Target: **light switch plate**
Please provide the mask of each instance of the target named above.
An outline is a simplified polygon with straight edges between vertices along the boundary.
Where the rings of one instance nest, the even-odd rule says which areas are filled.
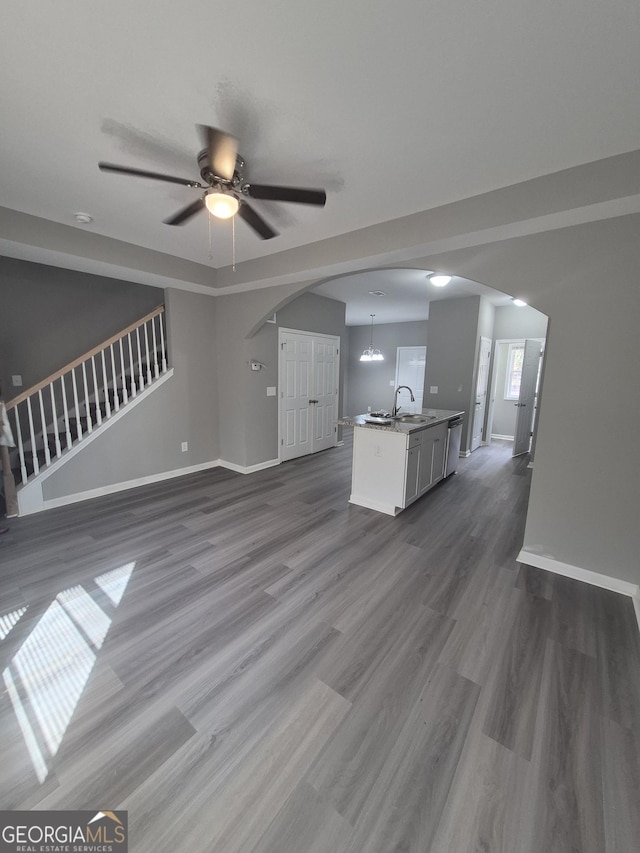
[[[23,383],[21,375],[12,375],[11,380],[12,378],[12,383],[13,387],[22,387]]]
[[[430,386],[430,393],[433,394],[437,394],[438,392],[438,387],[437,385],[434,385]]]
[[[188,442],[185,441],[181,443],[181,451],[183,452],[187,452],[188,450]]]
[[[276,386],[267,386],[266,393],[267,396],[276,396]]]

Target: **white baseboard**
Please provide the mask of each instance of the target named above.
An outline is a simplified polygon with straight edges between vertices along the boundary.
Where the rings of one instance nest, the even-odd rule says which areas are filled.
[[[274,459],[248,466],[242,466],[234,463],[219,459],[218,463],[220,466],[238,473],[244,474],[248,474],[276,466],[281,464],[279,459]]]
[[[640,588],[638,584],[623,580],[559,561],[553,558],[536,553],[523,548],[516,558],[518,562],[548,571],[631,597],[633,604],[639,629],[640,631]]]
[[[471,456],[471,452],[470,450],[462,451],[462,449],[459,453],[459,458],[467,458]]]
[[[398,515],[401,510],[393,505],[385,504],[371,500],[367,498],[351,494],[349,499],[349,503],[364,507],[370,509],[389,515],[394,516]]]
[[[514,436],[512,435],[507,435],[495,434],[491,433],[491,439],[500,440],[510,441],[514,441]]]
[[[38,509],[32,508],[25,508],[21,515],[30,514],[37,511],[50,509],[84,501],[151,484],[220,466],[220,460],[215,460],[210,462],[202,463],[134,479],[56,498],[42,501],[41,505]]]

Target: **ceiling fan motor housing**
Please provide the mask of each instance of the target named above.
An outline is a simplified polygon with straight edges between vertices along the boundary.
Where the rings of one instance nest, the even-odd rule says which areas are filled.
[[[223,177],[216,175],[211,168],[209,160],[209,153],[207,149],[203,149],[198,155],[197,160],[202,180],[209,186],[220,185],[226,188],[237,187],[244,179],[244,174],[245,162],[241,156],[237,154],[233,178],[229,180]]]

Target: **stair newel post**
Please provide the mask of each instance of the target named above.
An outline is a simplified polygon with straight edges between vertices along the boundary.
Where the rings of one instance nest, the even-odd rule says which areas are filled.
[[[131,396],[132,398],[136,397],[137,393],[136,379],[135,372],[135,364],[133,354],[132,340],[130,331],[127,336],[128,340],[129,360],[130,371],[131,389]]]
[[[148,322],[145,322],[144,327],[145,350],[146,354],[146,362],[147,384],[148,386],[152,381],[151,363],[150,356],[149,338],[148,331]]]
[[[114,401],[114,408],[116,412],[120,409],[118,383],[115,359],[114,347],[113,343],[109,346],[110,352],[110,357],[112,372],[112,382]]]
[[[4,493],[6,508],[6,516],[10,518],[18,515],[18,507],[15,482],[11,468],[9,453],[9,448],[5,445],[0,445],[0,457],[2,464],[2,474]]]
[[[87,424],[87,433],[91,433],[93,429],[93,426],[90,408],[86,366],[86,361],[82,363],[82,372],[84,395],[84,405]]]
[[[126,372],[124,355],[123,338],[120,338],[119,343],[120,362],[121,368],[121,378],[123,397],[123,404],[126,404],[128,401],[128,391],[126,381]]]
[[[155,317],[151,317],[152,338],[152,342],[154,361],[154,377],[157,379],[159,376],[159,369],[157,349],[156,325],[155,321]]]
[[[74,403],[74,408],[76,424],[76,436],[79,441],[82,437],[83,433],[80,415],[80,411],[76,375],[75,368],[73,368],[71,372]]]
[[[21,475],[23,484],[26,483],[28,478],[26,466],[23,440],[18,407],[16,404],[14,411],[14,416],[16,427],[16,434],[18,451],[20,462]]]
[[[61,390],[63,408],[64,424],[67,449],[72,448],[72,440],[70,428],[69,413],[65,381],[64,374],[60,376]]]
[[[50,392],[53,427],[54,431],[55,450],[56,458],[60,457],[62,452],[61,447],[58,422],[57,410],[55,396],[54,382],[51,382],[49,386]]]
[[[31,396],[26,399],[27,407],[31,448],[32,463],[34,474],[38,474],[40,469],[36,448],[36,441],[32,408],[31,401]]]
[[[140,334],[140,327],[138,326],[135,330],[137,349],[137,359],[139,382],[139,390],[142,391],[145,386],[143,370],[143,360],[141,347]]]
[[[102,380],[103,392],[105,403],[105,415],[107,419],[111,416],[111,404],[109,396],[108,381],[105,357],[105,350],[103,349],[101,353]]]
[[[100,393],[98,383],[95,359],[95,355],[91,356],[92,373],[94,397],[96,408],[96,420],[98,427],[102,422],[102,414],[100,400]]]

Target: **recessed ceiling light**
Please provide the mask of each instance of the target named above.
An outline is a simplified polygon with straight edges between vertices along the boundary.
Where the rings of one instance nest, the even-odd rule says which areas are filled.
[[[442,274],[432,274],[427,276],[430,282],[435,286],[439,287],[443,287],[449,284],[453,276]]]
[[[517,298],[512,298],[512,302],[514,306],[519,307],[523,307],[527,306],[528,303],[521,299]]]
[[[74,214],[75,221],[81,224],[89,224],[93,221],[93,217],[90,214],[82,212],[78,212]]]
[[[369,290],[369,294],[377,296],[385,296],[386,294],[387,293],[381,290],[371,290],[370,292]]]

